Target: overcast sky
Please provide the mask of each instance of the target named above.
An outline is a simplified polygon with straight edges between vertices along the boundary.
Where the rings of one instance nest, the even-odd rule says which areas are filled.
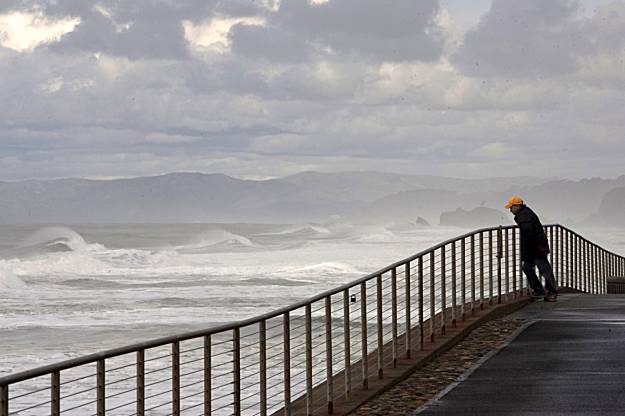
[[[78,176],[100,178],[152,175],[176,171],[222,172],[236,177],[261,178],[281,176],[305,170],[331,171],[368,170],[470,177],[525,175],[572,177],[625,175],[625,1],[571,0],[129,0],[1,0],[0,5],[0,180]]]

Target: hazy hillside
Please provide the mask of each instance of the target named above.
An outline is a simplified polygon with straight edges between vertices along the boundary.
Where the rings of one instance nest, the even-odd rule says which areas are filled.
[[[514,189],[515,193],[522,195],[539,212],[544,216],[554,220],[560,218],[569,218],[575,221],[583,221],[598,212],[604,196],[614,188],[625,186],[625,176],[621,176],[615,179],[603,179],[599,178],[585,179],[578,181],[566,180],[550,181],[534,187],[525,187]]]
[[[486,206],[500,209],[511,194],[519,192],[546,222],[597,220],[596,213],[615,216],[619,206],[618,192],[607,194],[614,189],[625,186],[625,176],[614,179],[602,179],[549,181],[536,178],[466,179],[365,172],[325,173],[306,172],[283,178],[263,181],[241,180],[220,174],[176,173],[153,177],[113,180],[68,179],[44,181],[0,182],[0,223],[125,223],[158,222],[291,222],[324,221],[338,219],[373,222],[414,222],[419,216],[436,225],[442,212]]]
[[[356,213],[351,217],[358,221],[369,221],[386,223],[399,222],[415,222],[418,217],[422,217],[429,223],[435,225],[439,224],[439,216],[442,211],[457,208],[461,202],[458,192],[436,189],[424,189],[422,190],[414,190],[401,192],[380,198]]]
[[[351,195],[353,199],[372,200],[391,194],[411,190],[443,190],[461,193],[472,193],[487,190],[491,192],[500,191],[506,191],[512,187],[518,187],[523,186],[527,187],[536,186],[544,183],[549,179],[534,177],[473,179],[454,178],[424,175],[407,175],[379,172],[347,172],[335,173],[304,172],[285,177],[279,180],[303,187],[312,192],[337,192],[342,195]]]
[[[602,200],[598,213],[598,215],[593,218],[593,222],[601,225],[625,226],[625,187],[621,187],[612,190],[606,194]]]
[[[471,210],[466,210],[459,208],[454,211],[443,212],[440,217],[440,225],[449,226],[453,226],[465,228],[477,228],[490,226],[499,224],[500,225],[509,224],[513,222],[513,217],[500,210],[484,207],[478,207]]]

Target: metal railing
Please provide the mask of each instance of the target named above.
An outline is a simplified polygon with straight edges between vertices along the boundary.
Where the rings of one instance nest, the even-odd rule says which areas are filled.
[[[371,379],[385,377],[385,369],[396,367],[397,361],[425,348],[450,326],[483,308],[517,299],[525,294],[526,284],[521,269],[519,233],[517,227],[507,226],[477,230],[444,242],[357,280],[288,307],[251,319],[102,352],[0,378],[0,416],[17,415],[251,415],[332,413],[335,401],[347,398],[357,389],[367,389]],[[608,276],[625,275],[625,258],[608,251],[561,225],[549,225],[545,227],[552,249],[550,257],[559,286],[572,288],[591,293],[606,293]]]

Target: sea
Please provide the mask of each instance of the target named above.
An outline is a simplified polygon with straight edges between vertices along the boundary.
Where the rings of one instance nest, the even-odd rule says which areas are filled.
[[[112,348],[252,317],[299,301],[363,276],[465,231],[455,228],[434,227],[422,228],[409,224],[386,227],[360,224],[193,224],[157,225],[153,224],[64,226],[0,225],[0,376]]]

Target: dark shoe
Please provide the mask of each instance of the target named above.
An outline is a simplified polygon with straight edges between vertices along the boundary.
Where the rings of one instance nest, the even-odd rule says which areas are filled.
[[[528,296],[533,299],[540,299],[545,297],[545,295],[544,293],[540,293],[533,291],[530,290]]]
[[[557,294],[553,293],[549,293],[544,297],[544,301],[549,302],[556,302],[557,300]]]

